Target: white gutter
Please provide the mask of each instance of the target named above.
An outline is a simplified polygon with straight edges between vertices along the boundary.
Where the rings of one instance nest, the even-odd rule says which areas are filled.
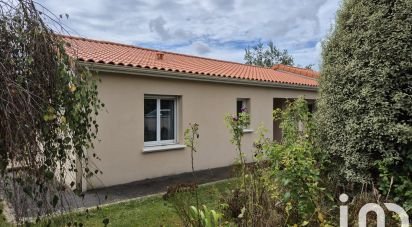
[[[240,85],[265,87],[278,88],[299,90],[314,91],[318,91],[318,87],[292,84],[283,83],[267,82],[255,80],[242,79],[208,75],[169,71],[156,69],[141,68],[128,66],[107,64],[101,63],[88,62],[80,61],[80,64],[88,68],[92,71],[102,72],[117,73],[132,75],[136,75],[153,77],[162,78],[177,79],[197,81],[205,82],[220,83]]]

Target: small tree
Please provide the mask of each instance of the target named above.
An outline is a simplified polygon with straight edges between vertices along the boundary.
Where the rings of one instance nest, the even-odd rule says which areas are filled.
[[[320,87],[321,96],[319,103],[318,125],[320,130],[319,141],[321,148],[330,156],[329,174],[334,176],[342,182],[357,182],[361,183],[378,182],[383,192],[392,194],[395,200],[403,201],[406,209],[411,209],[412,164],[412,41],[411,27],[412,21],[412,5],[410,0],[377,1],[361,0],[345,0],[338,12],[335,28],[323,47]]]
[[[7,191],[13,205],[17,206],[23,203],[34,205],[36,207],[23,207],[16,211],[17,219],[21,215],[27,215],[26,211],[37,208],[44,212],[52,211],[59,203],[60,209],[64,204],[61,197],[66,189],[64,182],[70,180],[72,189],[76,186],[74,179],[68,179],[68,171],[74,174],[82,172],[86,178],[98,172],[88,165],[92,160],[88,159],[87,150],[93,147],[93,141],[96,137],[98,126],[95,118],[102,105],[97,96],[97,79],[86,69],[81,67],[65,53],[65,44],[61,38],[55,35],[54,31],[44,23],[44,17],[55,19],[52,15],[45,14],[38,11],[34,2],[30,0],[6,1],[0,0],[0,170],[3,185],[2,189]],[[30,215],[42,214],[35,212]]]
[[[237,115],[233,115],[233,116],[229,114],[225,116],[225,121],[230,132],[232,137],[230,141],[234,146],[235,144],[236,152],[237,152],[239,156],[239,160],[241,167],[241,171],[242,171],[241,175],[245,178],[246,164],[246,159],[245,155],[242,151],[242,139],[244,134],[244,130],[250,123],[250,115],[245,111],[243,111]],[[243,184],[245,184],[245,179],[243,179]]]
[[[194,183],[197,185],[197,181],[195,172],[194,161],[194,153],[197,152],[197,139],[199,139],[199,124],[195,123],[194,124],[190,123],[189,124],[189,128],[186,129],[184,135],[185,141],[185,145],[190,149],[191,155],[191,166]],[[196,189],[195,191],[196,207],[195,211],[199,211],[200,208],[199,203],[198,191]],[[195,219],[197,220],[197,225],[200,227],[201,225],[201,221],[200,212],[196,212],[197,216]]]

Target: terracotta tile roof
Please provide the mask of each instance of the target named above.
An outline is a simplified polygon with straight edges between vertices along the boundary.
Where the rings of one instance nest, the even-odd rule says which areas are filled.
[[[226,61],[212,59],[181,54],[155,50],[117,43],[82,38],[69,36],[61,36],[68,44],[66,48],[69,54],[81,61],[100,63],[105,64],[122,65],[126,67],[135,67],[177,72],[194,74],[207,75],[213,77],[224,77],[259,81],[271,83],[277,83],[301,86],[310,86],[314,87],[318,86],[318,82],[313,75],[318,74],[314,71],[281,65],[274,66],[273,68],[266,68]]]
[[[287,65],[279,64],[277,64],[273,66],[272,69],[277,70],[293,73],[310,77],[317,79],[319,78],[319,74],[318,72],[311,69],[301,68],[296,67]]]

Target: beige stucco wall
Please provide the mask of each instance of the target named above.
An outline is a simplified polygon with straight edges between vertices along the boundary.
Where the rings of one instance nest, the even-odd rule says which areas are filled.
[[[99,73],[102,81],[99,86],[100,98],[105,104],[105,110],[98,116],[99,128],[99,141],[95,141],[95,150],[89,153],[96,152],[102,161],[94,161],[103,174],[96,178],[92,178],[88,188],[110,186],[150,178],[187,172],[191,170],[190,157],[190,151],[186,149],[146,153],[141,152],[144,146],[143,136],[144,132],[144,95],[150,94],[180,96],[178,132],[179,143],[183,145],[183,132],[190,122],[200,124],[200,135],[198,151],[195,155],[195,168],[199,170],[230,165],[234,163],[236,156],[233,145],[229,142],[230,136],[224,121],[225,113],[236,113],[236,98],[250,98],[251,128],[256,130],[261,122],[268,130],[268,137],[272,137],[273,126],[272,117],[273,98],[295,98],[302,95],[309,99],[313,99],[317,96],[316,92],[297,90],[288,90],[276,88],[268,88],[181,80],[165,79],[133,75]],[[251,155],[252,143],[256,137],[255,133],[245,134],[243,150]]]

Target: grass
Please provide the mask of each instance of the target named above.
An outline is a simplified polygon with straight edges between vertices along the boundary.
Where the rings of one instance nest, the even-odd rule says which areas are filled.
[[[132,201],[105,206],[98,209],[89,210],[88,212],[79,212],[51,218],[42,221],[31,226],[46,226],[48,221],[53,226],[65,226],[69,223],[71,223],[73,227],[75,222],[84,224],[82,226],[104,226],[103,220],[108,219],[109,223],[108,226],[183,226],[180,220],[171,204],[164,200],[163,200],[161,196],[154,196],[141,199],[137,199]],[[220,204],[219,201],[222,193],[233,188],[236,185],[234,179],[200,186],[199,189],[199,196],[200,204],[205,204],[208,208],[217,210]],[[7,226],[11,226],[6,223],[3,225],[2,220],[0,220],[0,227]]]

